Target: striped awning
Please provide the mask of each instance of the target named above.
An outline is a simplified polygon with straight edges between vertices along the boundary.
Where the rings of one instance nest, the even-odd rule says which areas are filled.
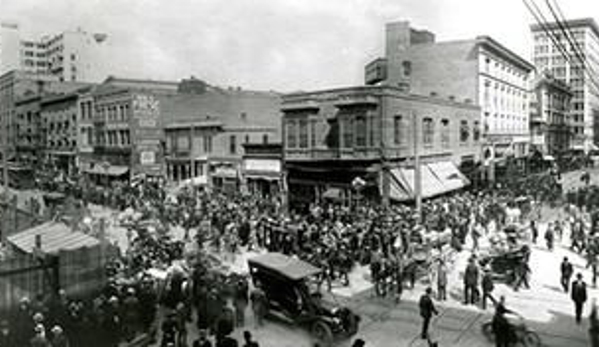
[[[41,249],[43,253],[54,254],[62,250],[73,250],[85,247],[92,247],[100,244],[99,240],[95,238],[78,231],[72,231],[68,226],[63,223],[55,222],[48,222],[7,237],[8,242],[15,247],[26,253],[33,253],[36,243],[36,237],[38,234],[41,238]]]

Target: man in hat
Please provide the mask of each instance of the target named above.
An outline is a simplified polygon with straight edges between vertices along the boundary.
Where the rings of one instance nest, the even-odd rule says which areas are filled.
[[[15,337],[12,332],[10,328],[9,324],[7,320],[2,320],[0,323],[0,347],[4,347],[17,346]]]
[[[63,330],[60,326],[56,325],[51,330],[52,334],[51,343],[52,347],[68,347],[71,345],[70,344]]]
[[[481,283],[482,291],[483,295],[482,296],[482,310],[486,310],[487,297],[495,304],[495,299],[493,298],[492,293],[494,289],[494,285],[491,271],[488,263],[483,270],[483,275]]]
[[[420,314],[423,319],[421,334],[421,339],[428,339],[428,331],[430,323],[432,316],[438,314],[438,312],[432,300],[432,288],[428,287],[425,292],[420,298],[419,303]]]
[[[568,257],[564,257],[560,267],[561,275],[560,282],[565,292],[567,293],[569,289],[570,283],[571,278],[573,274],[573,267],[572,263],[569,262]]]
[[[583,280],[583,277],[581,273],[577,273],[577,278],[572,284],[571,293],[571,297],[575,305],[575,315],[576,323],[580,324],[584,304],[587,299],[587,295],[586,284]]]
[[[207,333],[206,329],[202,329],[198,331],[198,339],[195,340],[192,345],[194,347],[212,347],[212,343],[208,340]]]
[[[50,341],[47,339],[44,326],[41,324],[37,324],[35,328],[35,333],[34,337],[30,340],[30,346],[33,347],[51,347]]]
[[[474,257],[470,257],[468,264],[465,271],[464,278],[464,304],[474,304],[476,295],[475,293],[477,289],[478,282],[479,276],[479,270]]]

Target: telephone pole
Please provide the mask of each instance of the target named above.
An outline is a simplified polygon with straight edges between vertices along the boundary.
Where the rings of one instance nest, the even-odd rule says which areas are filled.
[[[9,130],[8,113],[5,113],[2,118],[3,132],[3,147],[2,154],[3,176],[3,196],[5,197],[5,201],[2,201],[4,209],[1,217],[2,219],[1,242],[5,245],[8,234],[9,220],[9,205],[10,207],[9,190],[8,192],[9,187],[8,156],[8,145],[9,143],[8,138]]]
[[[417,217],[417,221],[420,222],[422,214],[422,185],[421,178],[420,151],[420,129],[419,124],[420,124],[418,115],[415,111],[412,116],[413,124],[413,138],[414,172],[414,194]]]

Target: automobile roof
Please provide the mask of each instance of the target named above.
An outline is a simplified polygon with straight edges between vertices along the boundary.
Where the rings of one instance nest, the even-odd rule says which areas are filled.
[[[306,262],[296,258],[290,257],[280,253],[267,253],[248,259],[248,263],[252,264],[252,263],[277,272],[284,276],[294,280],[299,280],[320,273],[322,270]]]

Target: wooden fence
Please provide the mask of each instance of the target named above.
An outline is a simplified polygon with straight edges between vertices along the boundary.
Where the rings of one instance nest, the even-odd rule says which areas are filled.
[[[57,254],[58,262],[59,286],[66,291],[70,297],[85,298],[91,295],[95,295],[106,283],[105,263],[116,254],[117,249],[110,245],[66,251],[61,251]],[[48,277],[53,275],[50,269],[40,269],[41,261],[28,254],[26,255],[17,255],[0,262],[0,312],[8,312],[17,306],[21,298],[26,297],[32,299],[39,294],[49,294],[52,289],[51,286],[52,280]]]

